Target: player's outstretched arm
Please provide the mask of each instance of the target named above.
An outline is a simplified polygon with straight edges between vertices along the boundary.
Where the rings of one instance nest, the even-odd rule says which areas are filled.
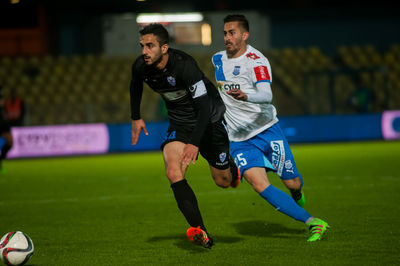
[[[132,131],[131,129],[132,137],[132,145],[136,145],[137,141],[138,141],[141,130],[143,129],[145,135],[148,135],[148,131],[147,131],[145,123],[142,119],[137,119],[139,120],[132,120]]]

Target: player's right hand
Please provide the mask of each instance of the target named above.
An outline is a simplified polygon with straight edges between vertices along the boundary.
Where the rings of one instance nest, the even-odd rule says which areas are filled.
[[[198,156],[199,148],[196,146],[192,144],[186,144],[184,148],[183,152],[180,158],[181,163],[186,166],[188,166],[190,163],[191,161],[194,165],[196,161]]]
[[[239,89],[232,89],[227,92],[228,95],[230,95],[234,98],[238,100],[245,101],[249,100],[248,99],[248,96],[242,91]]]
[[[132,120],[132,132],[131,130],[132,136],[132,145],[136,145],[137,141],[138,141],[141,130],[143,129],[145,135],[148,135],[148,131],[147,130],[144,121],[141,119],[137,119],[139,120]]]

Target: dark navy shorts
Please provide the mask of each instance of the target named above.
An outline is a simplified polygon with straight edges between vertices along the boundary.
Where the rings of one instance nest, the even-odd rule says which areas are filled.
[[[199,147],[199,151],[202,156],[207,160],[210,165],[218,169],[225,169],[229,168],[228,155],[229,157],[229,141],[224,119],[214,123],[209,123],[203,136]],[[161,146],[162,151],[167,143],[175,141],[179,141],[185,143],[185,144],[189,143],[191,135],[193,131],[193,126],[188,126],[176,125],[170,124]]]

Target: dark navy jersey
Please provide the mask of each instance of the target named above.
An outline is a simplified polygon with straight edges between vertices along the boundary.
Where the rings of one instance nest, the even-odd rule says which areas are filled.
[[[143,56],[139,56],[134,63],[132,67],[132,78],[130,86],[131,104],[131,118],[134,120],[140,119],[140,106],[144,82],[156,92],[160,94],[165,101],[169,119],[171,124],[178,125],[193,126],[192,138],[190,143],[198,146],[204,131],[208,124],[222,119],[225,109],[224,105],[215,86],[208,80],[198,66],[195,60],[189,55],[179,50],[169,48],[168,53],[169,57],[165,68],[161,70],[152,66],[148,66],[144,61]]]

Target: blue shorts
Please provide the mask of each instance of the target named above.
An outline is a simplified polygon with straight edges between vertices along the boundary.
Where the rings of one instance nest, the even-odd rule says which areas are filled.
[[[266,168],[266,171],[272,171],[278,174],[282,180],[286,180],[293,179],[297,177],[301,177],[298,171],[291,151],[288,143],[278,123],[276,123],[271,127],[255,136],[245,141],[239,142],[230,142],[231,154],[238,166],[240,165],[241,177],[246,170],[255,167],[262,167]]]

